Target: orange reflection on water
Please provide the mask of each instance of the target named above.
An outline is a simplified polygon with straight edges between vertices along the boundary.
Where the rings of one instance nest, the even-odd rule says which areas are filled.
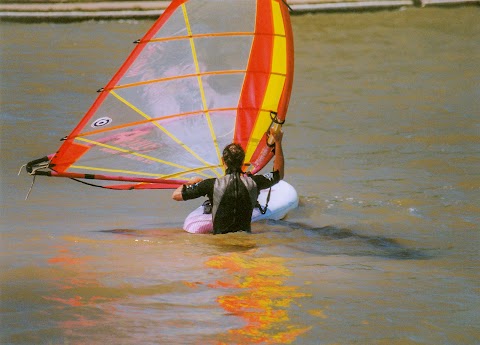
[[[298,299],[307,295],[297,291],[298,287],[284,285],[287,278],[291,276],[291,272],[284,266],[284,259],[277,257],[264,257],[256,258],[249,255],[241,255],[236,253],[226,256],[217,256],[210,259],[205,263],[208,267],[226,270],[230,277],[210,285],[210,287],[221,289],[239,289],[236,293],[225,295],[218,297],[217,302],[228,314],[238,316],[247,323],[243,328],[230,330],[225,341],[218,342],[219,345],[224,344],[286,344],[290,343],[303,333],[307,331],[312,327],[301,327],[290,322],[288,311],[289,307]]]
[[[87,256],[82,256],[78,257],[65,246],[63,246],[58,249],[57,255],[47,260],[48,263],[59,268],[58,276],[53,279],[57,286],[56,294],[48,296],[43,296],[43,299],[58,303],[57,310],[64,310],[66,319],[58,322],[59,328],[64,329],[67,335],[71,335],[74,330],[79,330],[97,325],[98,321],[90,315],[85,307],[95,308],[95,310],[101,309],[105,312],[110,313],[114,311],[114,307],[109,306],[107,302],[116,300],[108,296],[109,292],[101,283],[98,279],[97,275],[93,269],[89,269],[88,264],[92,258]],[[76,309],[78,312],[71,312]]]

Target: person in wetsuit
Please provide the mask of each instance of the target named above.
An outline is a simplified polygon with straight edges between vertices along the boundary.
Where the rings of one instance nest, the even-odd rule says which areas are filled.
[[[283,134],[282,130],[275,132],[271,130],[271,135],[275,142],[275,157],[272,172],[262,175],[245,175],[241,170],[245,156],[245,152],[241,146],[234,143],[227,145],[223,151],[222,160],[226,170],[226,176],[219,178],[212,178],[203,180],[198,177],[194,178],[188,183],[177,188],[171,197],[176,201],[189,200],[204,196],[208,197],[212,206],[213,234],[220,234],[241,231],[251,232],[251,219],[253,210],[256,205],[260,190],[269,188],[284,178],[284,161],[282,145]]]

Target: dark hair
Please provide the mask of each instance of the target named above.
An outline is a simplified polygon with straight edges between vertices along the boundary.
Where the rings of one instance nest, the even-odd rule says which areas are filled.
[[[242,164],[245,158],[245,152],[239,144],[233,143],[226,146],[223,151],[222,157],[227,167],[227,171],[232,172],[241,171]]]

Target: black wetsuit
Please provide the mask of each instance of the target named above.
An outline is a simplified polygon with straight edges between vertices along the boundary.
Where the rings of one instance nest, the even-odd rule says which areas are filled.
[[[213,178],[204,180],[196,184],[183,187],[182,192],[183,200],[189,200],[203,196],[207,196],[213,205],[212,215],[213,219],[213,234],[221,234],[231,232],[244,231],[251,232],[251,219],[253,210],[256,205],[258,195],[260,190],[269,188],[279,182],[280,178],[278,171],[262,175],[256,175],[250,176],[237,173],[228,174],[221,178]]]

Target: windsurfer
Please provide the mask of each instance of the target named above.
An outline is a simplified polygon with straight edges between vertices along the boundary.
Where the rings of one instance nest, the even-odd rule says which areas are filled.
[[[204,180],[198,177],[194,178],[188,183],[177,188],[171,197],[176,201],[189,200],[204,196],[208,197],[212,205],[213,233],[218,234],[241,231],[251,232],[251,219],[253,210],[257,203],[257,198],[260,191],[271,187],[284,178],[284,161],[282,145],[283,131],[271,129],[270,134],[275,143],[275,157],[272,172],[262,175],[250,175],[242,173],[242,167],[245,156],[245,152],[241,146],[234,143],[227,145],[223,151],[222,160],[226,170],[226,176],[219,178],[212,178]]]

